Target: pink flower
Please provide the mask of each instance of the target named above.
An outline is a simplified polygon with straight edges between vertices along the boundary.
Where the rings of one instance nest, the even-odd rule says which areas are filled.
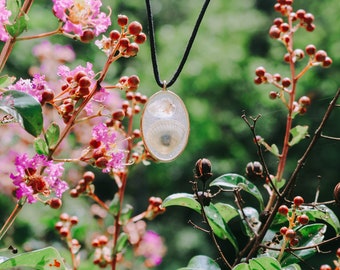
[[[102,4],[100,0],[53,0],[53,9],[55,16],[65,23],[64,24],[63,28],[65,32],[71,33],[72,32],[82,37],[84,30],[92,29],[96,37],[101,33],[105,32],[111,23],[110,17],[104,13],[99,11]]]
[[[100,148],[106,161],[103,170],[104,173],[108,173],[114,170],[123,168],[125,155],[125,151],[118,148],[117,145],[117,132],[111,128],[107,127],[104,123],[100,123],[93,128],[92,135],[93,139],[100,143]]]
[[[11,12],[10,11],[6,9],[6,0],[0,0],[0,40],[6,42],[10,37],[6,30],[5,25],[9,23],[9,17],[11,16]]]
[[[43,75],[35,74],[32,80],[28,79],[24,79],[20,78],[16,83],[8,87],[8,89],[21,91],[29,94],[36,98],[39,102],[42,100],[42,94],[44,90],[48,88],[47,82],[45,80],[45,76]]]
[[[142,256],[146,258],[145,263],[147,267],[153,267],[159,265],[162,261],[162,259],[166,251],[162,238],[155,232],[153,231],[146,231],[136,249],[135,252],[137,256]]]
[[[55,164],[52,160],[48,160],[46,156],[36,154],[31,160],[26,153],[16,157],[15,162],[17,173],[15,174],[10,174],[10,178],[13,180],[13,184],[17,186],[16,194],[17,198],[27,197],[28,203],[32,203],[37,202],[38,196],[49,197],[52,192],[59,198],[62,196],[63,192],[68,189],[68,184],[60,179],[64,170],[63,163]],[[41,172],[43,168],[44,173],[42,175]]]

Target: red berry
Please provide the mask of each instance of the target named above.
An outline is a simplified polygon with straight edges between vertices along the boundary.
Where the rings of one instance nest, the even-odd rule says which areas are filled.
[[[123,120],[125,116],[125,112],[121,109],[116,110],[114,113],[113,111],[112,118],[115,120],[119,120],[119,121]]]
[[[45,89],[42,94],[42,99],[43,101],[48,102],[52,100],[53,100],[54,96],[54,92],[53,91],[49,89]]]
[[[278,27],[283,23],[283,19],[281,18],[275,18],[273,22],[273,24],[277,26]]]
[[[313,45],[311,44],[306,46],[305,50],[308,55],[314,55],[316,51],[316,47]]]
[[[282,79],[282,86],[285,87],[289,87],[291,85],[291,81],[290,78],[286,78],[288,77]]]
[[[340,257],[340,248],[338,248],[336,252],[336,255],[339,259]]]
[[[111,40],[118,40],[120,37],[120,32],[116,30],[112,30],[109,35]]]
[[[299,206],[303,204],[304,203],[304,199],[300,196],[295,196],[293,201],[295,206]]]
[[[295,238],[296,234],[296,232],[292,229],[288,229],[286,232],[285,236],[290,239],[291,239]]]
[[[73,226],[74,225],[78,224],[79,221],[77,216],[74,216],[70,217],[70,222]]]
[[[129,77],[127,81],[127,83],[130,89],[131,88],[138,87],[138,86],[140,82],[140,80],[138,76],[137,75],[133,75]]]
[[[284,56],[284,61],[287,63],[291,62],[290,61],[290,54],[288,53],[287,52]]]
[[[290,245],[292,246],[296,246],[299,242],[299,239],[297,238],[292,238],[290,241]]]
[[[139,51],[139,46],[138,44],[134,42],[134,43],[129,44],[128,48],[127,46],[126,54],[129,56],[136,56]]]
[[[95,174],[91,171],[87,171],[83,174],[83,178],[87,184],[88,183],[89,183],[93,181],[95,177]]]
[[[300,19],[304,19],[304,17],[306,13],[306,11],[302,9],[300,9],[296,11],[296,16]]]
[[[91,81],[89,77],[85,76],[84,76],[80,78],[78,83],[81,88],[86,88],[90,87],[91,83]]]
[[[104,235],[102,235],[98,237],[99,244],[102,245],[106,245],[108,242],[108,238]]]
[[[323,50],[320,50],[316,52],[315,57],[316,61],[321,62],[325,61],[326,57],[327,57],[327,53]]]
[[[307,13],[305,14],[303,19],[305,23],[310,24],[314,21],[314,15],[310,13]]]
[[[142,26],[139,22],[135,21],[134,21],[130,23],[128,27],[128,32],[133,35],[136,36],[142,32]]]
[[[68,221],[69,217],[70,216],[66,213],[62,213],[59,217],[60,220],[64,222],[67,221]]]
[[[145,42],[147,38],[145,33],[141,33],[137,35],[136,36],[134,40],[137,44],[141,44]]]
[[[302,215],[297,217],[297,220],[300,224],[305,225],[309,222],[309,218],[306,214],[302,214]]]
[[[90,142],[91,143],[89,143],[92,148],[97,148],[101,145],[101,141],[97,140],[92,138]]]
[[[119,44],[121,48],[121,49],[125,50],[123,49],[127,49],[130,43],[130,40],[127,38],[121,38]]]
[[[309,106],[311,102],[310,98],[307,96],[303,96],[299,99],[298,103],[304,106]]]
[[[325,67],[329,67],[332,63],[332,59],[330,57],[326,57],[324,61],[322,62],[322,66]]]
[[[266,71],[264,67],[260,66],[261,67],[256,68],[255,73],[258,77],[263,77],[265,75]]]
[[[61,221],[59,221],[55,224],[54,228],[55,226],[55,229],[59,231],[64,225],[65,224]]]
[[[330,266],[326,264],[320,266],[320,270],[332,270],[331,266]]]
[[[270,37],[276,39],[278,39],[280,36],[281,32],[279,28],[276,26],[274,25],[270,28],[269,33]]]
[[[254,83],[258,85],[262,83],[262,81],[261,77],[257,77],[255,78],[254,79]]]
[[[67,237],[70,231],[69,230],[67,227],[62,227],[59,231],[60,235],[63,237]]]
[[[109,161],[108,160],[106,157],[101,157],[97,159],[95,163],[95,165],[99,168],[105,168],[107,165]]]
[[[78,189],[71,189],[70,192],[70,196],[73,198],[77,198],[79,195],[78,191],[76,190]]]
[[[288,214],[289,210],[289,208],[285,205],[281,205],[278,210],[278,212],[282,215],[286,216]]]
[[[281,31],[285,33],[286,32],[288,32],[289,28],[289,24],[287,23],[282,23],[279,28]]]
[[[275,99],[278,97],[278,93],[274,91],[270,91],[269,96],[269,98],[274,100]]]
[[[54,209],[58,209],[60,208],[62,204],[62,200],[59,198],[54,198],[50,199],[48,203],[50,207]]]
[[[126,26],[128,22],[128,17],[125,15],[118,15],[117,23],[122,27]]]
[[[80,35],[80,40],[85,43],[92,41],[94,39],[95,35],[94,31],[92,29],[88,29],[84,31],[82,35],[81,37]]]
[[[284,226],[285,227],[281,227],[280,231],[281,235],[285,235],[288,229],[288,228]]]
[[[315,25],[311,23],[312,24],[308,24],[306,27],[306,30],[309,32],[313,32],[315,29]]]

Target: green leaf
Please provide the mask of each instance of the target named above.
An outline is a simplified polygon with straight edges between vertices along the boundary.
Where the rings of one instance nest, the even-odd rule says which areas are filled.
[[[297,126],[291,129],[290,132],[292,136],[292,138],[290,142],[289,143],[290,146],[292,146],[298,143],[308,135],[308,126],[304,126],[298,125]]]
[[[272,144],[270,148],[270,152],[276,156],[279,156],[279,150],[276,144]]]
[[[41,105],[35,98],[28,94],[20,91],[11,90],[4,92],[0,98],[0,110],[1,110],[13,116],[24,128],[28,133],[36,137],[41,133],[43,125],[43,118]]]
[[[275,258],[271,257],[259,257],[261,258],[257,258],[249,260],[249,264],[243,263],[239,264],[232,269],[233,270],[270,270],[274,270],[276,269],[281,270],[281,266],[280,264]]]
[[[45,135],[46,141],[49,148],[53,148],[56,144],[58,141],[60,134],[60,130],[59,126],[55,123],[51,123],[51,124],[48,128]]]
[[[7,260],[0,264],[0,269],[11,269],[15,267],[28,267],[37,270],[61,270],[66,269],[64,264],[64,260],[56,249],[52,247],[49,247],[29,252],[17,255]]]
[[[194,257],[189,261],[189,262],[188,266],[183,268],[177,269],[180,270],[221,270],[221,269],[217,263],[212,259],[209,257],[201,255],[199,255]]]
[[[114,197],[111,202],[109,206],[109,212],[115,216],[117,215],[120,208],[120,204],[119,195],[118,193],[115,193]]]
[[[204,207],[204,210],[210,225],[215,235],[222,239],[227,239],[231,242],[237,254],[238,251],[238,246],[237,241],[235,237],[231,231],[228,225],[224,223],[224,221],[220,213],[216,207],[211,203],[210,204],[210,205]]]
[[[199,213],[201,213],[201,206],[199,202],[194,198],[194,195],[186,193],[177,193],[169,196],[163,200],[162,207],[176,206],[180,206],[187,207],[194,210]]]
[[[6,87],[10,85],[15,81],[15,77],[11,76],[13,77],[9,77],[8,75],[3,75],[5,76],[1,76],[0,79],[0,88],[2,88]]]
[[[264,208],[264,205],[262,196],[260,192],[256,186],[241,175],[229,173],[230,174],[225,174],[217,178],[210,183],[210,186],[216,186],[230,188],[241,188],[245,191],[256,197],[259,202],[261,210]]]
[[[239,213],[236,208],[228,204],[222,203],[218,203],[214,204],[215,208],[217,209],[220,214],[220,215],[226,224],[232,219],[237,216],[240,216]]]
[[[340,234],[340,223],[338,218],[336,214],[329,208],[325,205],[319,205],[317,208],[308,206],[304,207],[302,211],[304,213],[309,217],[310,221],[316,221],[316,219],[319,219],[324,221],[334,228],[337,235]]]
[[[128,242],[127,241],[129,237],[127,233],[122,232],[119,236],[117,240],[116,249],[115,247],[115,252],[118,253],[122,251],[127,245]]]
[[[121,211],[120,220],[121,224],[125,225],[130,219],[132,215],[133,212],[133,208],[134,209],[132,205],[128,204],[124,205],[124,206]]]
[[[47,145],[45,141],[41,138],[36,138],[34,141],[34,146],[36,153],[41,154],[47,156],[48,156],[49,152],[48,146]]]
[[[305,247],[314,246],[322,242],[324,238],[324,234],[326,230],[327,226],[323,224],[319,223],[312,224],[306,225],[301,228],[297,230],[297,237],[299,240],[298,247]],[[283,258],[282,265],[289,265],[301,261],[297,258],[307,259],[314,255],[318,251],[314,248],[305,249],[294,251],[295,256],[290,254],[286,254]]]
[[[8,24],[5,26],[8,33],[13,37],[17,37],[21,34],[26,30],[27,30],[28,18],[27,14],[24,14],[24,15],[17,18],[13,24]]]

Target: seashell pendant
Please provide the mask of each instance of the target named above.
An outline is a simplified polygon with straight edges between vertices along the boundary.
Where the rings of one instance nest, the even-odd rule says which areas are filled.
[[[179,96],[169,90],[163,89],[150,97],[145,105],[141,119],[141,129],[144,145],[146,149],[152,157],[159,161],[165,162],[169,162],[173,160],[182,153],[188,141],[190,126],[188,113],[183,102]]]

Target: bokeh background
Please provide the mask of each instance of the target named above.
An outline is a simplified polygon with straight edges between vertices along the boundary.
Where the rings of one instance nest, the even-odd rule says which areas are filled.
[[[250,130],[241,118],[242,113],[251,116],[262,115],[257,124],[257,132],[269,143],[281,146],[285,124],[286,110],[281,102],[268,99],[271,86],[256,86],[253,82],[255,68],[264,65],[269,72],[289,76],[289,69],[282,59],[285,52],[282,44],[268,37],[268,31],[274,18],[278,16],[273,7],[276,1],[250,0],[212,0],[203,21],[185,67],[171,90],[180,95],[187,107],[190,117],[191,131],[187,147],[180,157],[170,163],[152,163],[148,166],[141,164],[132,167],[127,189],[126,202],[132,204],[137,214],[147,208],[149,196],[165,197],[176,192],[192,192],[190,181],[193,177],[194,164],[202,156],[211,160],[215,177],[230,172],[244,175],[247,162],[258,160]],[[339,84],[340,56],[340,30],[338,26],[339,0],[315,1],[296,0],[294,6],[315,14],[315,32],[309,33],[302,29],[296,34],[296,47],[304,49],[306,45],[313,44],[319,49],[325,49],[334,62],[330,69],[314,68],[299,81],[298,94],[311,96],[312,103],[306,115],[296,118],[295,123],[310,125],[309,133],[313,134]],[[159,68],[162,80],[169,80],[178,66],[204,0],[153,0],[152,4],[154,13]],[[185,208],[171,207],[163,215],[148,223],[149,228],[161,234],[167,246],[167,253],[159,270],[172,270],[185,266],[192,256],[203,253],[217,259],[218,255],[211,241],[203,232],[193,229],[188,219],[199,221],[199,216]],[[320,179],[321,186],[319,201],[332,200],[333,188],[340,181],[339,161],[340,142],[321,139],[299,174],[295,194],[303,195],[306,201],[313,201]],[[63,243],[58,241],[53,226],[60,212],[51,210],[39,205],[27,205],[10,233],[16,244],[37,248],[46,243],[63,248]],[[108,74],[107,81],[116,82],[120,76],[136,74],[141,78],[140,92],[149,96],[160,90],[153,77],[149,44],[143,44],[137,57],[130,59],[122,59],[113,65]],[[33,40],[16,44],[5,71],[18,77],[27,78],[29,67],[39,64],[32,54],[32,48],[42,40]],[[139,20],[147,33],[146,13],[144,0],[104,0],[103,8],[111,6],[114,26],[117,14],[126,14],[132,20]],[[35,0],[30,15],[29,34],[45,32],[56,28],[57,22],[50,14],[51,1]],[[84,240],[93,225],[89,219],[88,201],[67,198],[62,210],[79,215],[80,222],[75,235]],[[89,61],[94,63],[94,70],[100,70],[106,58],[94,45],[71,41],[78,59],[69,66],[75,66]],[[309,143],[307,139],[291,149],[285,173],[287,179]],[[110,199],[115,192],[111,180],[101,175],[96,182],[96,190],[101,198]],[[340,110],[335,109],[323,133],[332,136],[340,136]],[[331,264],[338,242],[324,248],[334,253],[320,255],[317,260],[311,260],[310,264],[317,267],[324,262]],[[13,201],[5,196],[0,196],[1,205],[0,218],[4,221],[13,206]],[[50,39],[52,43],[68,44],[70,40],[59,35]],[[277,163],[269,154],[265,154],[269,169],[275,171]],[[224,247],[229,257],[233,257],[233,251],[226,243]],[[225,202],[233,203],[233,196],[224,196]],[[88,263],[84,260],[83,269],[91,269]],[[265,193],[261,182],[257,182],[258,187]],[[333,210],[339,215],[339,208],[332,206]]]

